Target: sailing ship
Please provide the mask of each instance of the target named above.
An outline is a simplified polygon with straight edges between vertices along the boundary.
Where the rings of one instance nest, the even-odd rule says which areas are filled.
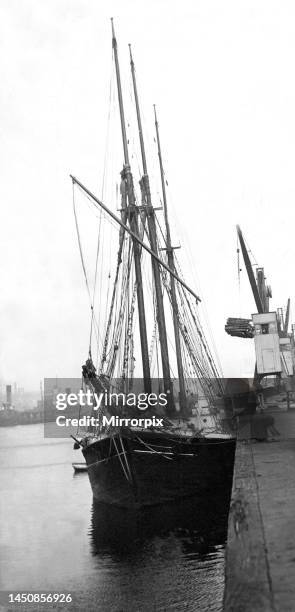
[[[120,218],[75,177],[71,175],[74,194],[77,189],[103,214],[103,221],[118,225],[118,248],[113,276],[113,284],[106,310],[108,314],[101,343],[101,352],[95,365],[90,341],[88,358],[83,367],[83,384],[97,396],[116,391],[157,398],[145,411],[144,416],[158,415],[162,419],[150,419],[149,425],[143,426],[133,419],[128,427],[117,418],[114,425],[104,424],[102,416],[135,416],[137,408],[120,405],[94,406],[93,412],[99,417],[98,424],[76,438],[74,447],[82,449],[95,500],[117,506],[130,508],[156,505],[195,495],[205,496],[208,491],[227,486],[231,483],[235,443],[234,435],[226,429],[222,416],[224,389],[221,375],[203,330],[199,312],[200,299],[184,280],[172,243],[168,212],[168,202],[157,115],[154,106],[155,138],[158,156],[162,209],[159,214],[153,202],[141,116],[134,61],[129,44],[132,82],[141,156],[140,197],[137,197],[131,165],[122,90],[117,41],[112,20],[112,42],[124,159],[120,182]],[[91,304],[91,332],[95,323],[94,295]],[[168,343],[170,331],[173,337],[173,368]],[[149,277],[144,275],[144,257],[149,266]],[[164,405],[159,401],[160,390],[167,400]],[[141,359],[134,357],[137,349]],[[102,265],[100,273],[107,272]],[[151,309],[146,307],[150,298]],[[81,242],[77,225],[80,250]],[[152,295],[148,299],[149,287]]]

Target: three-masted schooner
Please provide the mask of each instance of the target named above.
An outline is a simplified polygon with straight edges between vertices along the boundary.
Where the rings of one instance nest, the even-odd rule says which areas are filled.
[[[80,446],[86,461],[94,498],[99,501],[124,507],[137,507],[168,502],[180,498],[206,492],[229,482],[231,478],[235,443],[233,436],[223,428],[219,409],[222,404],[223,387],[221,378],[201,326],[198,310],[199,298],[183,280],[172,245],[168,214],[166,188],[157,117],[155,108],[155,131],[162,191],[163,225],[162,230],[153,204],[142,125],[134,62],[130,47],[130,61],[141,156],[142,174],[139,182],[141,203],[137,200],[130,160],[119,65],[117,42],[112,21],[112,41],[124,158],[120,188],[120,204],[121,218],[117,216],[76,178],[72,176],[73,188],[77,187],[98,207],[120,227],[118,250],[108,317],[103,339],[100,360],[95,367],[90,350],[83,371],[84,384],[96,394],[105,394],[112,390],[142,392],[147,396],[154,395],[155,386],[163,391],[167,399],[164,409],[159,402],[140,416],[160,415],[161,426],[149,425],[111,426],[100,424],[86,432],[75,444],[76,448]],[[148,288],[142,270],[143,254],[147,251],[151,264],[151,284],[155,317],[149,345],[146,305]],[[135,381],[135,327],[136,323],[142,364],[142,382]],[[167,327],[169,323],[173,334],[177,376],[173,378],[169,351]],[[127,416],[126,407],[108,405],[105,409],[96,407],[96,414]],[[157,356],[159,377],[152,379],[151,366],[154,352]]]

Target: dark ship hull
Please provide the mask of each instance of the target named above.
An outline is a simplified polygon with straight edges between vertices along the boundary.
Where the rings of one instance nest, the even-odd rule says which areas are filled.
[[[183,436],[145,431],[138,434],[129,431],[93,441],[82,449],[88,468],[89,477],[93,492],[94,499],[101,502],[127,508],[149,506],[166,503],[182,498],[199,495],[203,497],[206,493],[231,485],[235,448],[235,439],[223,437],[185,439]]]

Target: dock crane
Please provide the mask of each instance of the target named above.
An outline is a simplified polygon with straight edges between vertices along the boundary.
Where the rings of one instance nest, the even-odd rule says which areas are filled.
[[[254,377],[254,387],[266,376],[271,375],[275,375],[278,379],[285,378],[293,374],[293,366],[291,352],[288,348],[294,347],[294,343],[288,332],[290,313],[290,298],[288,299],[285,317],[282,312],[270,312],[269,307],[269,300],[272,296],[271,288],[266,283],[264,272],[264,268],[258,266],[255,277],[240,225],[237,225],[237,233],[247,273],[257,310],[257,313],[252,315],[252,321],[249,319],[228,319],[225,329],[230,335],[241,337],[254,338],[255,343],[256,361]]]

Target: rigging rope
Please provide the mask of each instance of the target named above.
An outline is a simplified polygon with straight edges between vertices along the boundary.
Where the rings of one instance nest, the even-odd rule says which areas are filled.
[[[78,242],[81,262],[85,280],[87,290],[89,298],[91,310],[91,318],[96,325],[96,329],[97,343],[99,340],[99,332],[95,316],[93,312],[93,306],[90,289],[87,274],[84,257],[83,253],[81,240],[79,227],[76,208],[75,197],[75,189],[73,183],[73,206],[75,222]]]

